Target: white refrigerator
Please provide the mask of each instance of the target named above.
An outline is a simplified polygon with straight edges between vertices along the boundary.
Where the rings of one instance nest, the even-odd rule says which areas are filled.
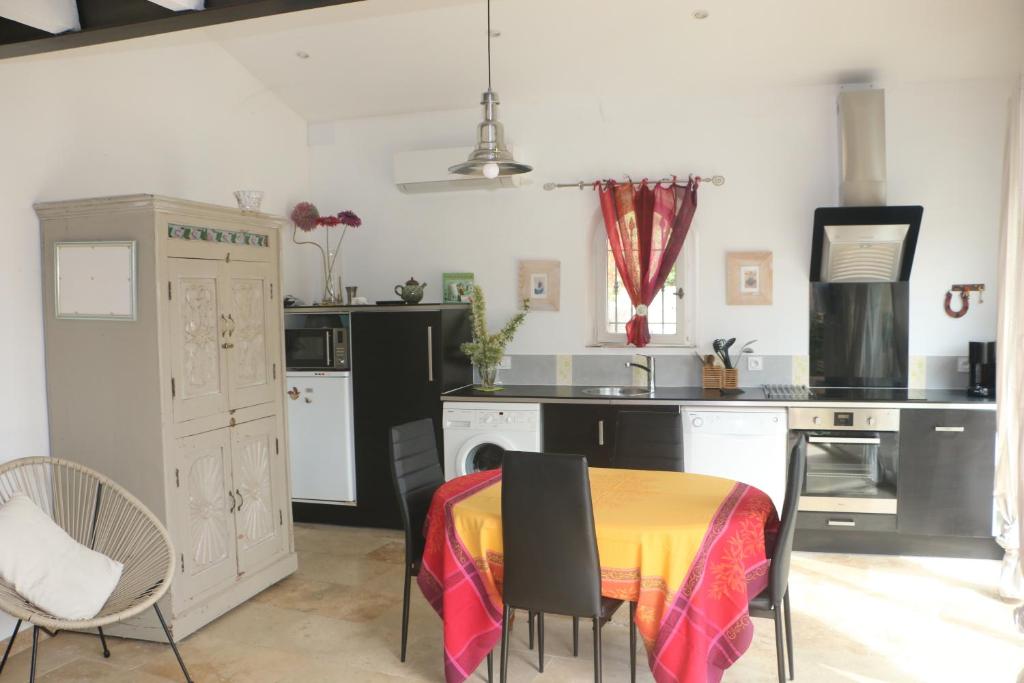
[[[311,503],[352,505],[356,504],[356,489],[353,432],[351,377],[349,372],[291,371],[286,374],[289,439],[291,463],[292,495],[294,501]]]

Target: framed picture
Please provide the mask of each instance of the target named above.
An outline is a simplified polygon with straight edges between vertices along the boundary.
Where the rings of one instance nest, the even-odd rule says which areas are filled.
[[[443,273],[443,294],[442,299],[443,303],[464,303],[470,301],[474,284],[474,273]]]
[[[554,260],[519,260],[519,300],[529,300],[530,310],[543,310],[558,311],[560,306],[560,261]]]
[[[54,247],[55,315],[61,319],[82,319],[120,321],[135,321],[137,314],[136,289],[136,241],[93,241],[89,242],[55,242]]]
[[[757,252],[727,252],[726,257],[726,304],[731,305],[771,305],[773,301],[773,254],[767,250]]]

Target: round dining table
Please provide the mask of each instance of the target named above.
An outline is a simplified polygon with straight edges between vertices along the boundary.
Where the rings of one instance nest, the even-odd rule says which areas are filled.
[[[749,600],[767,587],[769,562],[767,550],[778,527],[777,513],[769,497],[759,489],[731,480],[689,473],[593,468],[589,470],[601,572],[601,595],[637,603],[636,622],[654,678],[660,682],[706,683],[719,680],[723,672],[743,654],[752,640],[753,628],[748,611]],[[425,596],[444,621],[444,674],[448,683],[462,683],[500,641],[502,608],[501,590],[503,575],[500,469],[457,477],[443,484],[434,494],[425,527],[426,547],[417,580]]]

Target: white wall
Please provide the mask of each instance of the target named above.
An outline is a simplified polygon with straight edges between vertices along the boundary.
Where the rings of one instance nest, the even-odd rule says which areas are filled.
[[[232,205],[234,189],[249,188],[266,190],[265,209],[280,213],[309,192],[305,122],[270,94],[220,47],[208,43],[176,44],[167,37],[121,44],[112,49],[79,51],[31,59],[0,62],[0,151],[0,358],[0,462],[48,453],[41,305],[40,260],[38,223],[32,207],[35,201],[130,193],[157,193]],[[10,626],[0,614],[0,641],[8,635]]]
[[[517,259],[554,257],[562,262],[562,311],[533,313],[509,351],[516,354],[583,353],[591,339],[587,300],[589,240],[600,220],[596,196],[590,191],[542,191],[543,182],[693,172],[726,175],[726,185],[701,189],[694,227],[700,238],[700,340],[705,344],[714,337],[758,338],[763,354],[806,354],[808,273],[813,209],[837,203],[835,87],[790,87],[781,89],[685,92],[661,97],[577,97],[558,101],[506,102],[502,116],[517,145],[517,156],[535,166],[528,188],[405,196],[393,186],[391,164],[394,151],[469,144],[480,113],[475,109],[341,121],[310,126],[312,198],[325,213],[350,207],[363,217],[365,226],[347,236],[343,254],[345,281],[372,299],[393,299],[392,287],[412,275],[429,284],[427,300],[439,299],[442,271],[472,271],[489,293],[491,316],[496,320],[513,312]],[[994,338],[997,238],[1008,81],[984,81],[887,86],[889,204],[922,203],[926,212],[912,282],[912,355],[963,355],[968,338]],[[775,305],[768,307],[727,307],[724,300],[725,251],[760,249],[774,251]],[[986,282],[986,303],[956,322],[942,312],[943,292],[954,282]],[[308,277],[286,281],[286,289],[309,300],[318,295],[319,278]],[[315,265],[313,249],[294,255]]]

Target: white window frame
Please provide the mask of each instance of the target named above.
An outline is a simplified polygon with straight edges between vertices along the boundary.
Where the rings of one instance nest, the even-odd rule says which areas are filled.
[[[692,229],[687,237],[676,261],[677,273],[682,272],[682,282],[676,284],[683,288],[683,296],[677,310],[677,333],[672,335],[652,333],[649,347],[673,347],[696,348],[698,320],[697,315],[697,285],[699,281],[698,264],[699,238]],[[622,333],[612,333],[608,331],[607,306],[608,247],[607,232],[602,224],[594,230],[591,258],[593,313],[594,326],[593,333],[594,346],[627,347],[626,335]]]

